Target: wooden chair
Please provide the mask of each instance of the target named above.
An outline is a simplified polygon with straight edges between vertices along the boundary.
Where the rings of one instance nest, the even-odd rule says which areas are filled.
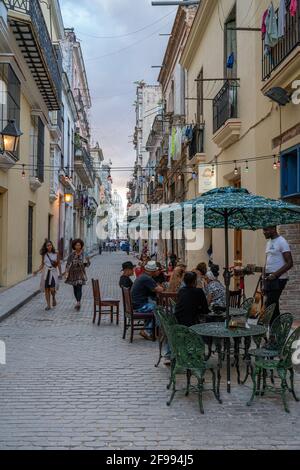
[[[123,287],[122,289],[124,308],[124,329],[123,338],[125,341],[128,328],[131,332],[130,342],[133,343],[134,333],[136,331],[140,331],[144,330],[144,325],[141,325],[141,323],[149,320],[153,320],[152,336],[152,340],[155,341],[156,339],[156,324],[154,312],[145,313],[133,311],[131,294],[131,290]]]
[[[241,306],[242,295],[242,291],[240,290],[236,290],[238,291],[230,291],[230,307],[233,308],[240,308]]]
[[[97,312],[99,316],[98,321],[98,326],[100,326],[101,320],[101,315],[111,315],[111,323],[113,323],[114,315],[116,315],[117,319],[117,325],[119,325],[120,300],[102,299],[101,297],[99,281],[93,279],[92,282],[93,289],[94,305],[94,313],[93,322],[95,325],[97,314]]]

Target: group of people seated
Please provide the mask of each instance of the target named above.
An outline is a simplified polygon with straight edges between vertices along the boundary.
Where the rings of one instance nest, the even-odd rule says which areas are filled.
[[[160,263],[142,257],[141,264],[137,267],[131,262],[124,263],[122,267],[123,273],[120,279],[120,287],[130,288],[131,292],[133,308],[134,310],[142,313],[146,313],[154,311],[157,305],[158,297],[159,293],[173,293],[177,295],[175,314],[178,323],[189,327],[199,323],[203,317],[208,314],[210,310],[219,311],[224,311],[226,303],[226,291],[224,286],[219,280],[219,266],[212,264],[208,267],[205,262],[200,264],[193,271],[188,272],[186,266],[179,261],[170,276],[166,274]],[[151,338],[150,333],[152,326],[151,322],[147,322],[141,334],[147,340]],[[131,277],[135,277],[134,282]]]

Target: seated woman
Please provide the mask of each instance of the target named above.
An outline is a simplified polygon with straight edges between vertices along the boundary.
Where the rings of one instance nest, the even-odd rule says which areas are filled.
[[[180,288],[181,288],[183,281],[184,275],[186,271],[186,266],[182,265],[180,265],[175,268],[171,276],[168,287],[167,292],[172,293],[177,293]]]
[[[195,270],[195,271],[197,275],[197,287],[203,289],[205,293],[206,292],[207,284],[207,270],[208,272],[207,264],[205,263],[201,263],[199,264],[198,264]]]
[[[226,290],[223,284],[218,280],[219,274],[219,266],[213,264],[207,274],[207,300],[209,307],[211,307],[213,311],[218,311],[223,312],[226,308]]]
[[[181,288],[178,293],[178,298],[175,311],[175,315],[177,320],[179,324],[189,327],[199,323],[201,321],[201,317],[207,315],[209,311],[207,302],[206,297],[202,289],[197,288],[197,274],[193,272],[187,272],[184,277],[184,283],[185,287]]]

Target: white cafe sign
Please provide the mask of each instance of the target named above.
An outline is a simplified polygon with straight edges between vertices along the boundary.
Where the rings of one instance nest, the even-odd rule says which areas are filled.
[[[200,165],[199,166],[199,193],[202,194],[206,192],[216,188],[217,184],[216,171],[214,170],[212,165],[202,164]]]

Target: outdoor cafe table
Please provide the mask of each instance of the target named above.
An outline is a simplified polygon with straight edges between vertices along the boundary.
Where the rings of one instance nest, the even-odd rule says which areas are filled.
[[[231,369],[230,346],[230,339],[239,339],[260,336],[264,336],[268,330],[264,326],[256,325],[252,325],[247,328],[226,328],[225,321],[221,323],[209,323],[199,324],[191,327],[192,331],[201,336],[211,338],[215,340],[218,354],[218,363],[219,371],[222,367],[223,358],[222,347],[222,340],[225,340],[227,360],[227,392],[231,393]],[[238,348],[235,348],[235,358],[238,371],[239,357],[239,352]]]
[[[207,315],[205,315],[207,322],[214,321],[225,321],[226,317],[226,312],[216,313],[215,313],[212,312]],[[241,317],[245,317],[247,315],[247,311],[245,309],[241,308],[230,308],[229,312],[231,318]]]

